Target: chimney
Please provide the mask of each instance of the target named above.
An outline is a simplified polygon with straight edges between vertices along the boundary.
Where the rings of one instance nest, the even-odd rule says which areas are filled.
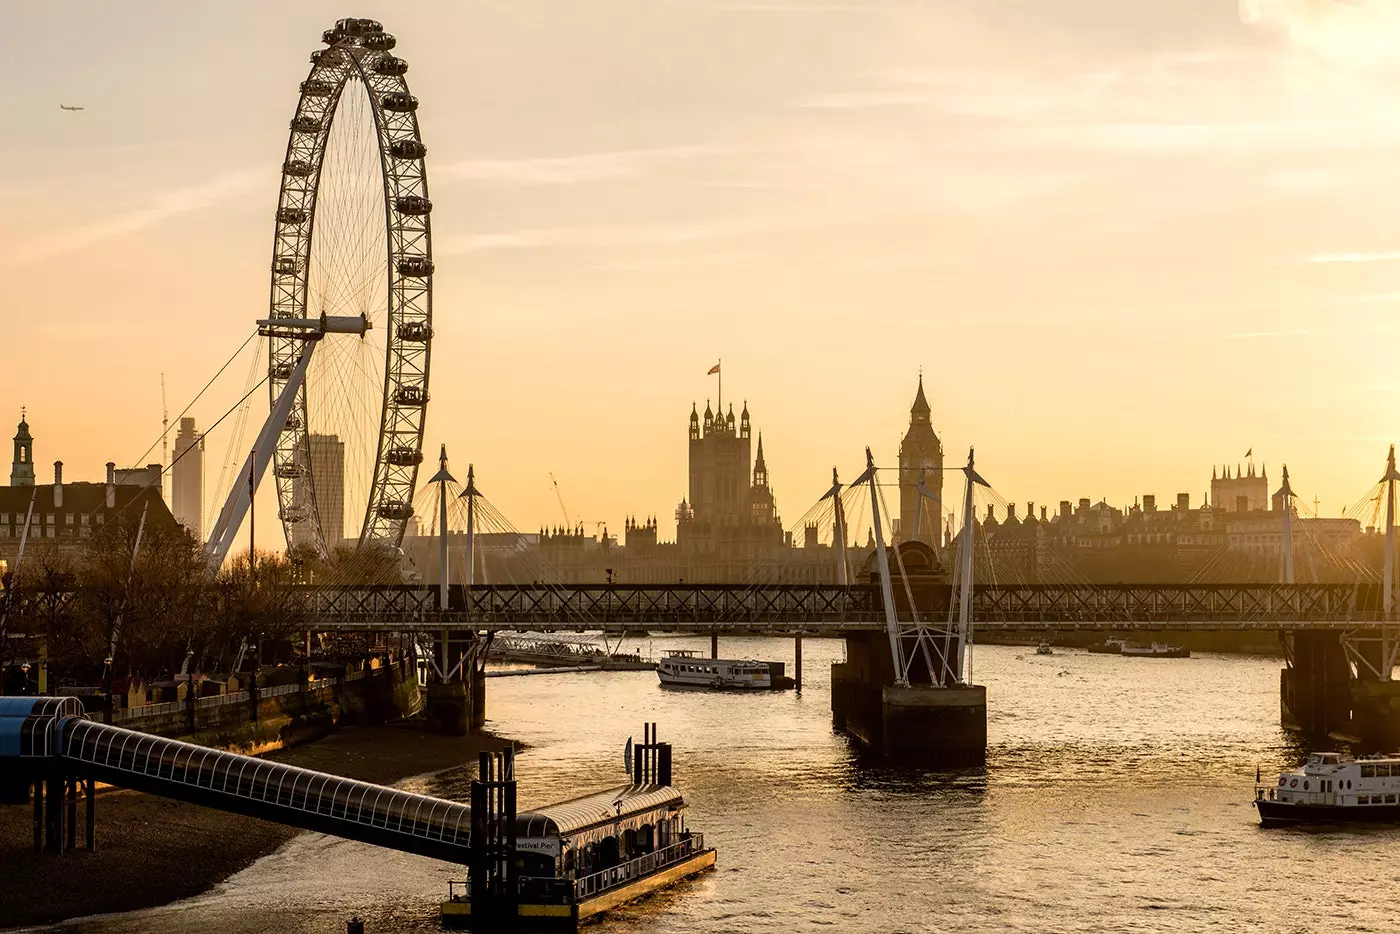
[[[1179,493],[1177,496],[1177,509],[1182,512],[1186,512],[1190,510],[1189,502],[1190,498],[1189,493]]]
[[[1032,500],[1027,502],[1026,517],[1028,521],[1034,518],[1034,504]]]
[[[1042,523],[1047,521],[1047,507],[1042,504],[1040,514],[1040,520]]]
[[[1156,512],[1155,495],[1153,494],[1145,494],[1142,499],[1143,505],[1143,510],[1146,512]]]
[[[1006,507],[1007,513],[1007,520],[1008,522],[1016,519],[1016,507],[1014,503],[1008,502]]]
[[[54,462],[54,483],[53,504],[56,509],[61,508],[63,504],[62,470],[63,464],[61,460]]]
[[[1071,515],[1071,503],[1067,500],[1062,500],[1059,504],[1059,510],[1061,518],[1069,518]]]
[[[116,505],[116,463],[110,461],[106,463],[106,481],[105,500],[106,508],[110,509],[114,509]]]
[[[1080,498],[1079,500],[1078,507],[1080,511],[1088,511],[1091,504],[1090,498]]]
[[[986,520],[994,520],[994,508],[993,504],[987,504],[986,509]]]

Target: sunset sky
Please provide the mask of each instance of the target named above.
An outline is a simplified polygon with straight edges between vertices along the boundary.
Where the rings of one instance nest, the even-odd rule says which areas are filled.
[[[1399,431],[1400,377],[1391,361],[1400,307],[1400,3],[1377,0],[990,0],[916,3],[879,0],[485,0],[401,3],[20,1],[6,6],[0,297],[7,323],[0,409],[9,425],[27,405],[42,478],[62,458],[68,479],[100,479],[103,461],[134,462],[160,434],[162,370],[173,417],[250,333],[267,306],[272,220],[289,117],[321,32],[343,14],[377,17],[400,41],[428,147],[436,263],[433,373],[425,452],[446,442],[459,478],[473,460],[484,493],[523,530],[562,521],[548,474],[555,473],[571,513],[619,532],[626,514],[659,514],[665,538],[686,486],[686,417],[717,393],[707,369],[722,356],[726,403],[749,401],[785,522],[794,522],[827,487],[833,463],[853,478],[867,445],[892,466],[921,366],[935,423],[953,464],[975,443],[981,473],[1015,502],[1189,493],[1197,506],[1215,463],[1288,462],[1298,494],[1334,516],[1372,486]],[[205,427],[242,394],[245,364],[192,412]],[[211,434],[208,483],[214,487],[229,433]]]

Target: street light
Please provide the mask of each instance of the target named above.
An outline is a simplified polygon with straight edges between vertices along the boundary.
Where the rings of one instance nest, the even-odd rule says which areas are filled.
[[[29,695],[29,688],[28,675],[31,665],[27,661],[21,664],[21,670],[23,674],[23,688],[22,695]]]

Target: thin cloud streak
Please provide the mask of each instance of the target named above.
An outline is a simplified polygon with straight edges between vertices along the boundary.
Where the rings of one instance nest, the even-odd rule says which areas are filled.
[[[1348,252],[1315,254],[1308,258],[1308,262],[1322,264],[1351,264],[1393,262],[1400,261],[1400,251],[1381,251],[1377,252]]]
[[[1227,335],[1227,339],[1234,340],[1244,340],[1278,338],[1303,336],[1313,333],[1313,329],[1292,329],[1286,330],[1243,332],[1235,333]]]
[[[610,248],[683,243],[709,240],[721,235],[718,230],[707,227],[640,228],[605,227],[560,227],[464,235],[438,242],[436,252],[440,255],[495,251],[567,248]]]
[[[434,177],[480,182],[529,186],[567,185],[619,179],[643,173],[661,165],[703,159],[731,152],[726,146],[697,145],[619,150],[546,157],[527,157],[512,159],[465,160],[434,167]]]
[[[226,174],[204,184],[155,193],[144,198],[150,206],[117,214],[83,225],[58,232],[0,258],[0,266],[15,266],[35,262],[106,240],[137,232],[179,215],[200,211],[252,191],[265,181],[263,171],[241,171]]]

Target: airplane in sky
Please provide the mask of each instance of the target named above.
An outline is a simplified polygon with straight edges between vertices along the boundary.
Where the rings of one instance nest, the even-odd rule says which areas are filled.
[[[66,111],[81,111],[85,109],[83,106],[73,106],[60,104],[60,109]]]

